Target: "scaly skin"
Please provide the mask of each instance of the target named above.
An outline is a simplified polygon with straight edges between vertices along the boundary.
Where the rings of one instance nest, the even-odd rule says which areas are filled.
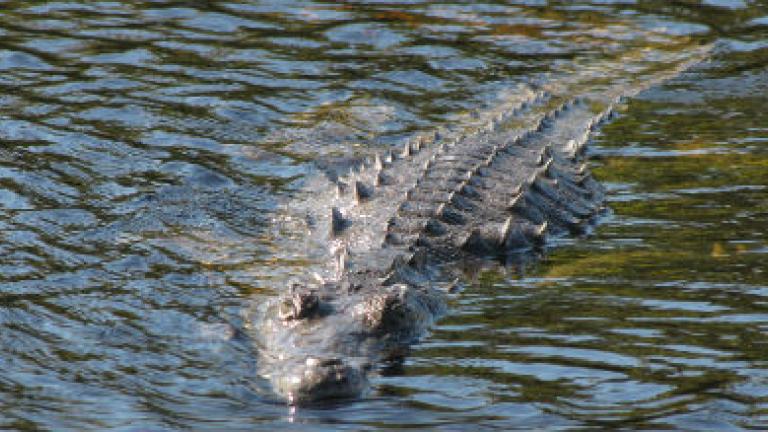
[[[272,366],[263,375],[271,377],[275,390],[293,403],[338,397],[356,397],[366,389],[369,365],[395,355],[418,337],[445,311],[445,293],[431,284],[447,274],[441,267],[471,256],[489,256],[509,259],[541,247],[546,233],[582,231],[601,207],[603,192],[583,167],[580,152],[591,127],[602,117],[593,113],[586,102],[570,102],[541,114],[549,99],[544,93],[531,93],[513,114],[517,119],[536,126],[531,129],[494,127],[456,141],[447,142],[421,162],[415,144],[396,158],[374,162],[368,177],[387,176],[387,181],[369,185],[358,174],[353,187],[342,186],[342,193],[356,197],[355,211],[334,209],[328,221],[330,241],[344,242],[345,262],[339,280],[295,287],[291,293],[262,306],[258,337],[260,345],[273,351],[276,346],[290,347],[292,353],[261,361]],[[376,240],[380,247],[361,252],[356,235],[355,219],[364,220],[365,209],[382,209],[375,195],[393,207]],[[396,173],[415,163],[425,167],[418,177],[405,178]],[[404,201],[389,198],[397,186],[406,189]],[[366,263],[387,263],[377,267]]]
[[[332,398],[357,397],[365,392],[371,367],[382,361],[398,357],[446,310],[446,287],[459,273],[455,264],[476,257],[515,261],[537,256],[548,235],[583,234],[603,207],[604,191],[588,172],[583,151],[592,131],[603,121],[611,117],[614,103],[682,70],[690,63],[682,62],[665,73],[658,73],[639,83],[601,87],[577,93],[563,83],[544,89],[520,88],[494,110],[479,116],[482,126],[471,132],[445,130],[413,138],[397,151],[374,157],[345,177],[318,179],[306,189],[319,191],[335,188],[333,195],[317,192],[305,202],[292,203],[292,212],[307,215],[311,242],[322,245],[327,257],[314,278],[307,277],[291,287],[287,294],[257,306],[251,321],[252,334],[259,348],[259,374],[270,381],[276,393],[293,405]]]

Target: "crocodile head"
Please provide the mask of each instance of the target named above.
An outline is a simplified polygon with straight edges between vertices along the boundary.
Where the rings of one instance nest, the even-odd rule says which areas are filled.
[[[311,290],[300,287],[289,294],[271,300],[256,314],[250,326],[259,350],[259,374],[269,380],[275,393],[290,404],[306,404],[331,399],[359,397],[366,391],[371,364],[379,360],[392,357],[421,334],[445,306],[443,296],[432,290],[401,284],[387,286],[378,285],[357,293],[339,296],[336,289]]]

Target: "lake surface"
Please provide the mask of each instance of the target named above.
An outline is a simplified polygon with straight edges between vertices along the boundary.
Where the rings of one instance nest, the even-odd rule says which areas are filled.
[[[533,1],[427,2],[235,1],[39,2],[0,0],[0,429],[21,430],[496,430],[768,430],[768,4],[755,1]],[[542,260],[521,270],[494,266],[466,276],[463,290],[451,298],[451,310],[398,367],[380,369],[364,399],[297,409],[275,401],[256,372],[254,348],[242,334],[248,307],[278,292],[304,265],[275,233],[273,219],[319,162],[372,154],[416,133],[456,122],[468,111],[492,107],[495,97],[521,83],[537,83],[636,51],[665,62],[663,53],[680,54],[707,44],[713,47],[707,60],[621,104],[618,116],[593,138],[590,152],[594,174],[608,188],[608,211],[590,237],[557,240]]]

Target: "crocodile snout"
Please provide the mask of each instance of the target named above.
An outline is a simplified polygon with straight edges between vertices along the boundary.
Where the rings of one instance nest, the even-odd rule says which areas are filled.
[[[335,357],[323,359],[314,357],[308,357],[303,364],[297,365],[294,373],[278,376],[274,388],[287,399],[288,403],[293,405],[310,403],[322,400],[354,398],[361,396],[368,386],[367,372],[370,366],[363,364],[355,364]]]

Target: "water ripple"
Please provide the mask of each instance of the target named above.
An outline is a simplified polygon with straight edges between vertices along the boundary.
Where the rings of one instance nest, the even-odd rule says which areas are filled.
[[[694,6],[613,1],[556,3],[270,1],[252,2],[28,2],[7,0],[0,15],[0,365],[0,430],[255,430],[520,429],[765,429],[768,423],[768,365],[765,361],[768,283],[764,269],[766,208],[766,8],[753,2],[708,0]],[[472,109],[487,107],[520,82],[541,83],[553,75],[590,76],[590,86],[613,72],[599,67],[631,51],[665,54],[719,39],[716,59],[693,72],[621,106],[619,117],[595,138],[595,175],[609,187],[611,210],[594,235],[563,243],[536,266],[468,271],[465,291],[454,298],[452,312],[408,358],[379,369],[372,392],[362,400],[296,410],[275,403],[255,372],[254,349],[243,335],[243,310],[308,268],[301,233],[282,229],[275,221],[276,212],[317,168],[312,161],[340,160],[340,166],[434,126],[461,126]]]

